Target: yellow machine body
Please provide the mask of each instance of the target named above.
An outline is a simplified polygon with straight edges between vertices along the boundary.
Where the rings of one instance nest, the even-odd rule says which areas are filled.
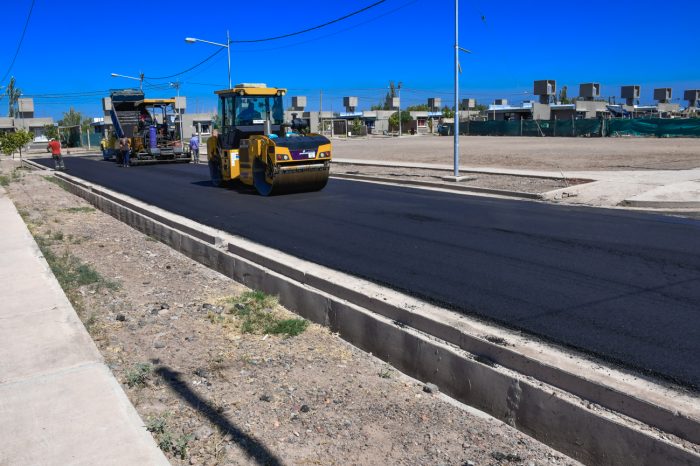
[[[255,187],[260,194],[267,195],[321,190],[326,184],[329,177],[332,148],[330,141],[322,135],[293,131],[288,128],[300,127],[301,123],[283,123],[281,119],[282,97],[287,90],[278,88],[271,88],[258,84],[238,85],[233,89],[216,92],[220,97],[220,113],[222,117],[222,133],[212,146],[216,153],[210,156],[210,160],[220,171],[220,180],[225,182],[238,180],[243,184]],[[218,185],[217,179],[212,180]]]

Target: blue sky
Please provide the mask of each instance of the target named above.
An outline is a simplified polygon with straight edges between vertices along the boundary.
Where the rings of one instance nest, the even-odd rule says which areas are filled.
[[[682,97],[683,88],[700,88],[700,36],[697,31],[700,3],[696,0],[641,0],[536,2],[519,0],[460,0],[460,44],[475,53],[462,56],[461,91],[464,97],[474,97],[483,104],[501,96],[515,102],[530,98],[534,79],[556,79],[558,86],[569,85],[569,95],[576,95],[581,82],[601,82],[603,96],[619,95],[619,85],[642,84],[642,102],[651,102],[652,87],[674,87],[674,97]],[[371,4],[374,0],[337,1],[303,0],[255,2],[225,1],[179,2],[36,0],[24,42],[11,73],[25,94],[34,96],[38,116],[59,116],[71,105],[91,116],[101,115],[100,97],[107,89],[136,86],[138,82],[110,77],[110,72],[134,76],[142,72],[147,76],[147,95],[157,96],[175,95],[166,85],[170,80],[148,79],[180,72],[217,50],[213,45],[184,43],[186,35],[223,43],[228,28],[233,40],[262,38],[291,32],[313,26]],[[388,0],[381,5],[345,21],[311,33],[277,41],[254,44],[231,45],[233,82],[262,82],[290,89],[290,95],[307,95],[310,109],[318,109],[319,90],[323,89],[323,110],[340,110],[343,95],[358,95],[363,110],[383,99],[389,81],[403,81],[402,105],[425,103],[428,97],[441,97],[446,104],[451,100],[454,2],[450,0]],[[188,112],[215,108],[214,90],[227,85],[226,53],[222,53],[199,68],[180,77],[183,95],[188,96]],[[0,78],[9,67],[32,0],[12,0],[3,6],[3,26],[0,30]],[[6,114],[6,98],[0,101],[0,114]]]

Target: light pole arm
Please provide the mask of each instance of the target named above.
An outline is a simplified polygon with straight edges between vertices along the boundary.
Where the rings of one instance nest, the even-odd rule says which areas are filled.
[[[201,42],[226,48],[228,48],[228,45],[210,41],[205,40],[196,38],[186,38],[185,41],[189,43]]]
[[[231,42],[228,29],[227,31],[227,40],[226,44],[210,41],[205,40],[196,38],[188,37],[185,38],[185,42],[189,43],[193,43],[200,42],[221,47],[227,49],[228,61],[228,71],[229,89],[232,89],[231,76],[230,48]]]

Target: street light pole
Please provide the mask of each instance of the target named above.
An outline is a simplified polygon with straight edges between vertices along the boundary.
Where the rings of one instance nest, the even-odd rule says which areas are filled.
[[[176,108],[177,115],[178,115],[180,139],[181,146],[184,150],[182,118],[182,115],[179,98],[180,96],[180,90],[181,82],[177,81],[169,84],[171,87],[175,87],[177,89]]]
[[[144,73],[140,73],[139,77],[135,77],[124,75],[113,73],[111,73],[111,77],[120,77],[122,78],[136,80],[140,82],[140,89],[143,90]]]
[[[230,43],[231,43],[229,34],[229,30],[227,30],[227,43],[226,43],[228,62],[228,75],[229,89],[233,88],[232,87],[231,76],[231,69],[230,48]]]
[[[399,132],[398,136],[401,137],[402,132],[402,128],[401,107],[401,93],[400,95],[402,83],[400,81],[398,84],[398,99],[399,97],[398,114]]]
[[[453,146],[454,172],[454,177],[459,177],[459,58],[458,25],[458,6],[459,0],[455,0],[455,35],[454,58],[454,106],[455,110],[454,117],[454,142]]]
[[[471,53],[472,52],[459,46],[458,33],[459,26],[458,17],[458,6],[459,0],[455,0],[455,34],[454,57],[454,140],[454,156],[454,178],[459,180],[459,73],[461,73],[461,67],[459,63],[459,52]]]
[[[227,39],[226,44],[223,44],[206,40],[196,38],[188,37],[185,38],[185,42],[192,43],[201,42],[222,47],[227,49],[228,63],[228,75],[229,89],[233,88],[232,87],[231,74],[230,47],[231,42],[229,32],[227,29]]]

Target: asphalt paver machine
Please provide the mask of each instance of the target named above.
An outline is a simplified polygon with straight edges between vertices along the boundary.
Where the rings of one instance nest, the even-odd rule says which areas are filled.
[[[304,120],[295,118],[290,122],[284,122],[283,98],[287,89],[268,87],[264,84],[240,84],[231,89],[216,91],[219,98],[219,114],[221,118],[221,134],[217,137],[214,153],[209,154],[213,184],[220,185],[236,180],[253,187],[263,196],[300,192],[318,191],[325,187],[329,178],[331,158],[331,142],[323,135],[307,133]]]
[[[138,89],[121,89],[110,92],[111,106],[110,114],[116,138],[128,138],[131,149],[131,158],[130,163],[134,165],[165,162],[190,162],[190,153],[184,149],[181,140],[180,129],[176,122],[175,99],[147,99],[142,91]]]

